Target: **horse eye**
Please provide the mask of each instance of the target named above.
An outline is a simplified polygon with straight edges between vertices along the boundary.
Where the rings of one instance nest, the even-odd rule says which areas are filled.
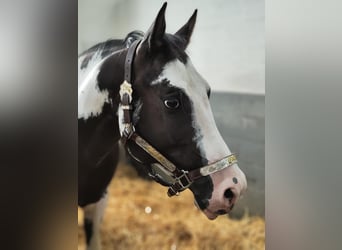
[[[170,99],[168,100],[164,100],[164,104],[167,108],[172,109],[176,109],[178,108],[180,104],[178,99]]]

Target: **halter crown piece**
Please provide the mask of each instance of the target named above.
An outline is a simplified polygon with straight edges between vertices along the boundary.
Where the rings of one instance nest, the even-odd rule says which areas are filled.
[[[237,163],[237,160],[234,154],[228,156],[211,164],[189,171],[183,170],[178,168],[170,161],[165,157],[156,149],[139,135],[135,131],[131,118],[133,109],[131,104],[133,99],[132,95],[133,91],[131,80],[132,68],[135,52],[140,40],[136,40],[131,45],[128,50],[126,57],[124,69],[125,69],[125,76],[124,81],[120,86],[120,101],[119,112],[121,108],[121,115],[119,114],[119,124],[122,144],[125,146],[128,140],[133,142],[158,162],[151,164],[151,171],[149,174],[154,180],[168,186],[169,188],[167,193],[169,197],[176,195],[188,188],[194,181],[204,176],[206,176],[231,166]],[[143,163],[129,151],[128,151],[135,160],[141,163]]]

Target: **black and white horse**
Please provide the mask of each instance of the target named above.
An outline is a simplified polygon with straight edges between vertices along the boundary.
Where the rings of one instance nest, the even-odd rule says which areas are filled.
[[[223,140],[216,126],[209,101],[210,88],[207,82],[195,69],[185,51],[189,43],[196,21],[197,9],[186,24],[174,34],[165,33],[165,3],[159,12],[154,22],[145,35],[141,32],[132,32],[123,40],[111,40],[98,44],[79,55],[78,106],[79,156],[79,184],[78,202],[85,212],[84,226],[86,233],[88,249],[100,249],[99,227],[107,199],[106,189],[113,176],[118,160],[119,140],[124,138],[123,143],[126,150],[139,165],[146,169],[150,176],[160,183],[169,187],[169,196],[174,195],[188,188],[193,192],[196,206],[210,219],[215,219],[218,215],[228,213],[247,186],[246,177],[237,164],[236,159]]]

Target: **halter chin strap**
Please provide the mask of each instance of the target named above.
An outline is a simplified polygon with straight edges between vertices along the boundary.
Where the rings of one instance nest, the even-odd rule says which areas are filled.
[[[178,168],[170,161],[165,157],[156,149],[139,135],[135,131],[131,118],[132,114],[132,95],[133,91],[131,83],[131,79],[132,67],[136,49],[140,42],[140,40],[135,40],[128,50],[125,62],[125,79],[120,88],[119,122],[122,144],[125,146],[128,140],[133,142],[158,162],[151,164],[151,171],[149,174],[153,179],[165,185],[169,186],[168,193],[167,193],[170,197],[178,194],[186,189],[196,180],[200,178],[214,173],[231,166],[238,162],[234,154],[232,154],[214,163],[189,171],[183,170]],[[137,157],[133,155],[129,149],[127,150],[129,154],[138,162],[142,163]]]

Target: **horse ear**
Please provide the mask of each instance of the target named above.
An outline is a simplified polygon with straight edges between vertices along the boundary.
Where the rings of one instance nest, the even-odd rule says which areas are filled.
[[[154,22],[149,29],[146,34],[143,42],[147,42],[148,48],[151,50],[160,47],[162,44],[162,39],[165,33],[166,26],[165,19],[165,12],[167,5],[166,1],[159,11],[157,16]]]
[[[197,13],[197,9],[196,8],[194,12],[186,24],[178,30],[175,34],[177,36],[178,36],[183,39],[184,43],[184,48],[185,50],[190,41],[191,36],[196,22]]]

